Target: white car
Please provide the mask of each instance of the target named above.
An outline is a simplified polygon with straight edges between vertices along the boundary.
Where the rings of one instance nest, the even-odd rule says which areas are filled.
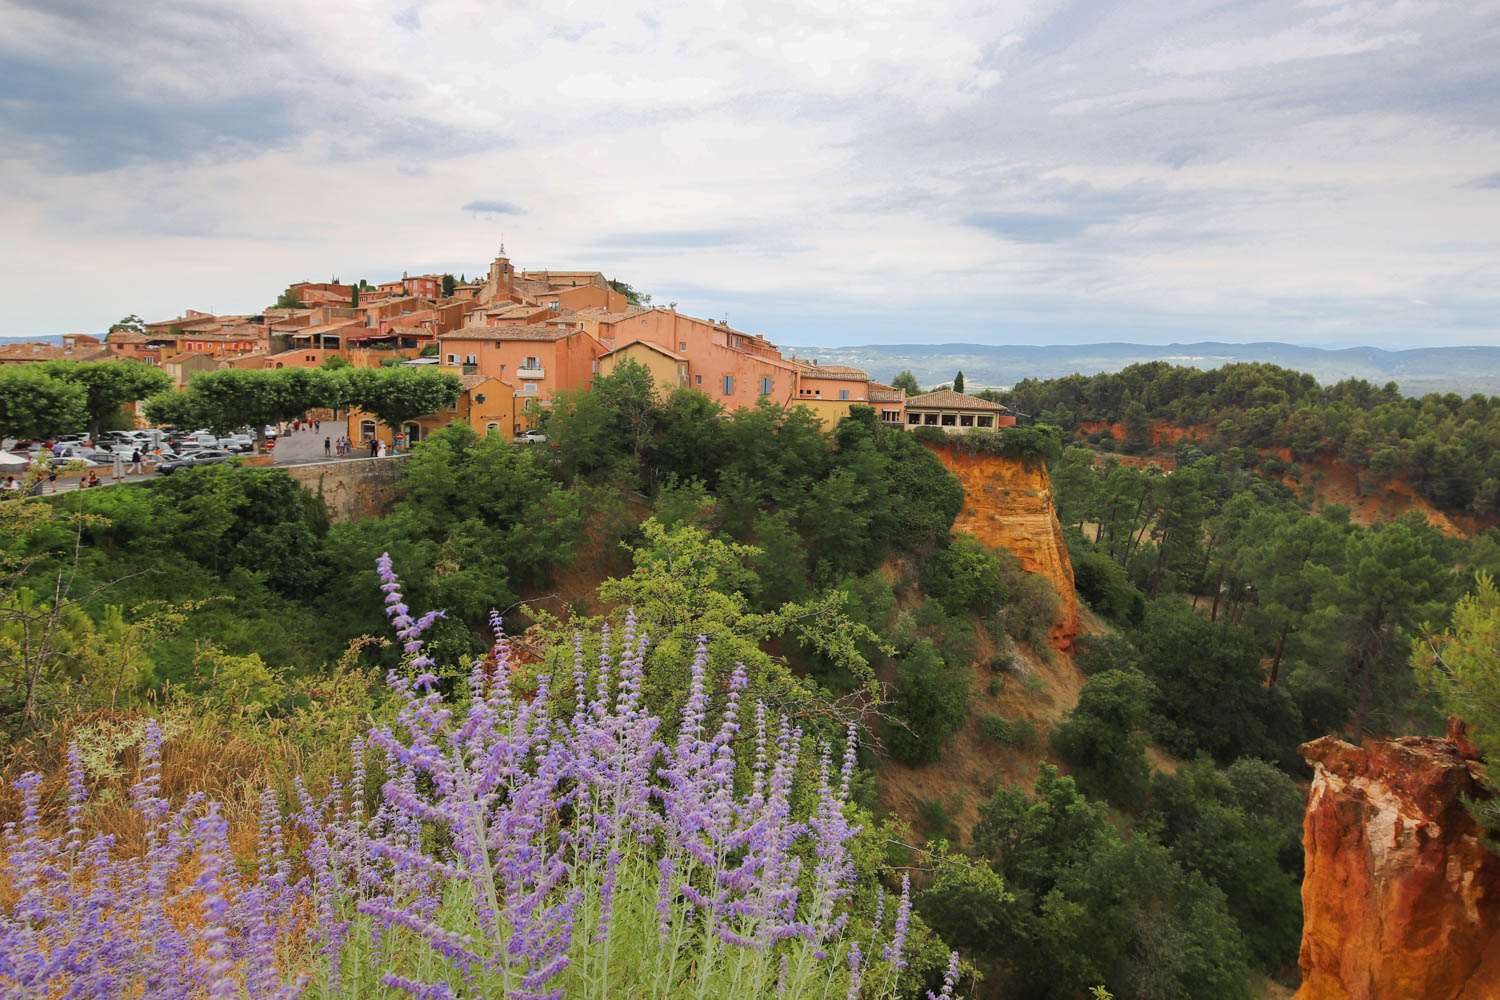
[[[536,430],[528,430],[517,434],[515,440],[519,443],[544,443],[548,441],[547,437],[543,432]]]

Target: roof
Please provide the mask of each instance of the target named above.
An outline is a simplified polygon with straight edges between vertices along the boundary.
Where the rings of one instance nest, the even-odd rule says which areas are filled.
[[[895,389],[878,389],[872,387],[868,393],[868,397],[871,402],[900,402],[903,398],[903,390]]]
[[[0,360],[54,360],[72,357],[73,353],[58,345],[36,342],[23,342],[0,345]]]
[[[644,347],[679,362],[685,362],[689,359],[677,353],[649,341],[635,340],[607,352],[600,357],[605,357],[623,352],[634,347]]]
[[[532,325],[504,326],[500,327],[469,326],[441,335],[441,340],[497,341],[538,341],[551,342],[565,339],[572,334],[583,331],[534,324]]]
[[[617,322],[639,316],[652,310],[644,307],[630,306],[623,312],[613,312],[601,307],[588,307],[574,311],[575,318],[580,320],[604,322]]]
[[[964,409],[1000,412],[1010,412],[1008,407],[991,401],[949,390],[941,390],[914,397],[907,397],[906,408]]]
[[[803,375],[812,377],[839,380],[862,381],[868,381],[868,374],[862,370],[848,366],[832,365],[823,366],[804,362],[796,361]]]
[[[191,359],[204,359],[213,364],[214,359],[210,356],[200,352],[184,351],[172,355],[163,359],[161,363],[163,365],[178,364]]]

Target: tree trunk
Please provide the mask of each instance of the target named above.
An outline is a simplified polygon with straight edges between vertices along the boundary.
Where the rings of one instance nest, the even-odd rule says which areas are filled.
[[[1289,619],[1284,625],[1279,635],[1269,675],[1269,686],[1274,687],[1277,683],[1279,675],[1279,668],[1283,657],[1286,638],[1289,632],[1291,624]]]
[[[1214,598],[1210,618],[1210,622],[1216,622],[1222,593],[1222,585],[1225,572],[1225,563],[1222,559],[1214,591]]]
[[[1158,549],[1158,556],[1154,570],[1149,599],[1156,600],[1159,592],[1159,583],[1163,568],[1166,548],[1167,539],[1165,536],[1160,539]]]

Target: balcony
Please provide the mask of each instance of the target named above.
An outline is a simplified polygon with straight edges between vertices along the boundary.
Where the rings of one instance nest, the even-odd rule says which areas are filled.
[[[541,379],[545,378],[546,372],[544,368],[537,367],[537,368],[520,367],[515,370],[516,377],[523,379]]]

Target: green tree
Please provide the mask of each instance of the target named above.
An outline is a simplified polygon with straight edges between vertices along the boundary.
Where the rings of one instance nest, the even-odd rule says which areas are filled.
[[[131,360],[98,362],[74,362],[62,361],[46,363],[44,370],[53,377],[82,388],[84,392],[89,435],[97,440],[102,421],[119,411],[122,405],[140,401],[171,388],[172,378],[158,367]]]
[[[909,370],[903,370],[893,379],[891,384],[894,389],[904,389],[908,396],[920,395],[922,391],[913,373]]]
[[[954,379],[952,385],[953,391],[962,394],[964,391],[964,376],[960,369]]]
[[[31,365],[0,367],[0,435],[21,439],[47,437],[76,430],[84,426],[88,416],[87,395],[83,387],[57,379]]]
[[[450,273],[445,273],[442,277],[442,296],[449,297],[453,296],[456,284],[454,276]]]
[[[892,719],[885,729],[885,741],[896,758],[909,762],[929,762],[941,759],[944,751],[967,720],[971,700],[970,683],[973,676],[967,667],[948,665],[931,640],[925,638],[918,641],[900,662],[897,673],[897,686],[892,709]]]
[[[273,304],[272,308],[281,309],[295,309],[304,307],[299,294],[294,291],[289,285],[286,290],[281,293]]]
[[[1436,694],[1444,711],[1467,722],[1471,738],[1491,762],[1500,758],[1500,593],[1491,574],[1483,571],[1476,574],[1475,590],[1457,601],[1447,630],[1441,633],[1430,633],[1412,642],[1412,663],[1424,687]],[[1492,780],[1489,784],[1496,797],[1469,804],[1477,820],[1494,832],[1500,833],[1500,790]],[[1500,853],[1500,841],[1491,841],[1491,846]]]
[[[132,314],[113,324],[107,329],[109,333],[120,332],[138,334],[144,334],[146,330],[144,322],[140,316]]]
[[[181,426],[204,426],[222,435],[243,426],[252,428],[257,440],[257,450],[264,450],[266,425],[297,417],[316,407],[346,405],[346,383],[340,374],[323,369],[288,368],[271,370],[230,368],[201,374],[193,379],[184,391],[159,394],[146,402],[146,413],[153,422]],[[369,369],[348,369],[346,373],[376,371]]]
[[[337,375],[342,376],[346,390],[345,402],[374,416],[395,433],[413,418],[437,413],[455,405],[462,392],[462,381],[456,374],[399,366],[379,369],[361,368],[342,369]]]
[[[1092,676],[1079,694],[1078,702],[1052,736],[1052,744],[1062,758],[1073,765],[1073,774],[1084,792],[1106,799],[1121,807],[1134,808],[1144,804],[1149,783],[1150,770],[1145,755],[1151,712],[1152,684],[1140,673],[1111,670]]]

